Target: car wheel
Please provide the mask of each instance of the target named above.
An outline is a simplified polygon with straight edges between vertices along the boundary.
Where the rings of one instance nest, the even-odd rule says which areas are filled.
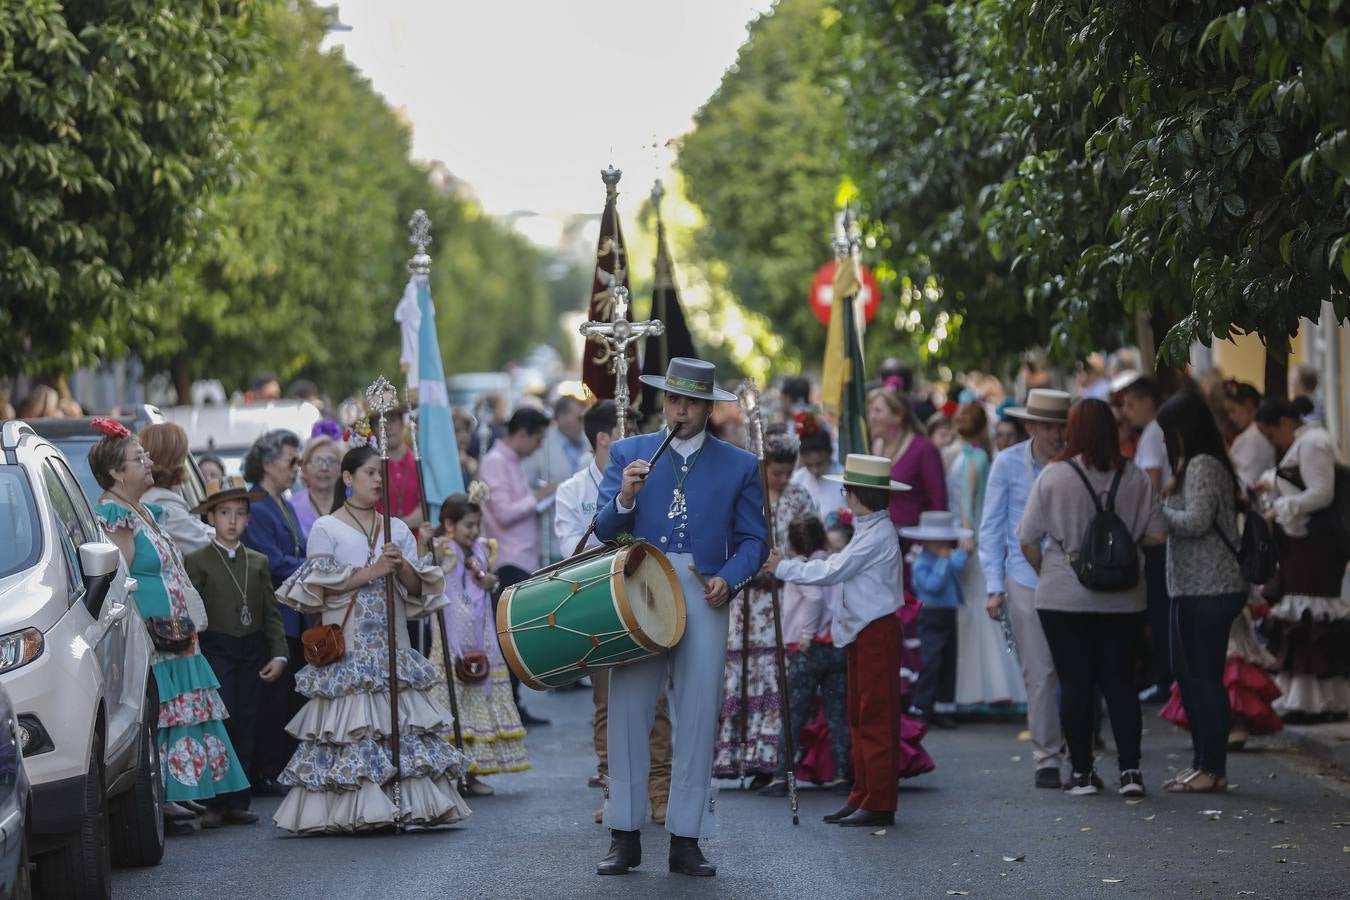
[[[102,736],[95,731],[93,739],[83,801],[84,807],[80,826],[64,847],[44,854],[38,858],[36,888],[39,896],[76,900],[104,900],[111,897],[111,865],[109,852],[107,802],[104,777]]]
[[[155,721],[159,704],[147,696],[141,727],[141,745],[135,779],[131,788],[113,800],[111,811],[111,849],[113,862],[119,866],[151,866],[160,863],[164,852],[165,834],[162,810],[164,789]]]

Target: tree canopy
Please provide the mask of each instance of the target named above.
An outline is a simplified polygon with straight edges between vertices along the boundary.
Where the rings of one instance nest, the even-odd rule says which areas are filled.
[[[143,197],[117,186],[112,199],[123,207],[140,202],[133,215],[120,208],[87,225],[111,289],[69,295],[64,287],[85,265],[52,243],[19,242],[33,269],[57,279],[40,294],[31,281],[0,274],[0,290],[17,291],[0,314],[35,307],[30,327],[50,349],[21,362],[62,367],[129,351],[173,372],[181,393],[194,378],[213,377],[236,389],[264,369],[286,380],[305,375],[335,395],[357,389],[380,372],[394,378],[400,343],[392,314],[407,277],[407,222],[414,208],[426,208],[434,228],[432,289],[447,372],[498,368],[556,330],[533,249],[511,229],[489,218],[469,202],[432,185],[427,167],[411,162],[409,126],[342,55],[321,48],[332,13],[307,3],[259,2],[220,36],[215,55],[234,54],[242,62],[212,84],[211,102],[174,106],[173,127],[197,136],[190,123],[210,131],[212,157],[193,169],[192,193],[174,163],[164,165],[174,182],[145,177]],[[52,206],[13,199],[26,217],[47,216],[50,233],[80,242],[77,205]],[[70,9],[51,4],[45,25],[24,19],[31,34],[72,21]],[[110,106],[129,106],[138,98],[131,82],[106,85]],[[80,153],[78,136],[69,134],[51,140],[59,153]],[[148,2],[125,4],[128,19],[153,19]],[[126,245],[117,257],[99,249],[110,231]],[[0,171],[6,158],[5,124],[0,122]],[[0,213],[0,242],[9,237],[8,216]],[[134,118],[122,139],[150,141],[136,133]],[[0,363],[0,372],[22,367],[16,358]],[[177,56],[212,55],[202,46]],[[36,312],[64,323],[53,328]],[[106,177],[97,165],[90,179]]]
[[[61,369],[95,360],[119,348],[139,287],[169,271],[193,238],[198,205],[230,180],[235,164],[228,127],[233,84],[252,58],[259,0],[121,0],[115,4],[88,0],[22,0],[0,4],[0,185],[0,332],[0,372],[39,365]]]
[[[1253,331],[1282,351],[1302,318],[1317,318],[1325,300],[1344,319],[1350,282],[1350,123],[1347,11],[1342,0],[1274,0],[1245,4],[1215,0],[978,0],[970,3],[909,0],[785,0],[756,25],[738,63],[698,119],[681,157],[695,199],[708,215],[710,248],[734,272],[748,273],[727,285],[749,307],[794,327],[765,274],[816,264],[819,252],[783,237],[821,228],[806,215],[844,177],[856,185],[872,262],[892,300],[868,333],[870,352],[919,336],[917,356],[967,365],[989,365],[1040,344],[1062,361],[1155,330],[1170,361],[1182,362],[1191,343]],[[772,62],[794,56],[808,76],[810,101],[790,105],[772,84]],[[792,183],[771,177],[800,132],[813,138],[809,181]]]

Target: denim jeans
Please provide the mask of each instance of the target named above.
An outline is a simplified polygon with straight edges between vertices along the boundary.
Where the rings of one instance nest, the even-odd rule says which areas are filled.
[[[1226,775],[1227,740],[1230,728],[1230,700],[1223,678],[1230,628],[1246,601],[1246,593],[1176,597],[1172,601],[1170,636],[1171,661],[1190,728],[1193,747],[1192,767],[1217,776]]]

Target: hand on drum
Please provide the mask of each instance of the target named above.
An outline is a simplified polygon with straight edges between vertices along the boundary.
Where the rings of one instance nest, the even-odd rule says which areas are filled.
[[[645,480],[651,468],[648,462],[643,460],[635,460],[627,465],[623,472],[621,489],[619,495],[619,501],[626,507],[633,507],[637,494],[645,484]]]
[[[705,599],[710,607],[718,608],[726,604],[730,598],[730,591],[727,582],[719,576],[715,576],[707,580],[705,587]]]

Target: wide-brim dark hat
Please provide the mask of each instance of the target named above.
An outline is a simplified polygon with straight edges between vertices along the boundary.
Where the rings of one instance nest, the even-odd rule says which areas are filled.
[[[244,479],[238,476],[228,476],[223,479],[213,479],[206,483],[206,498],[190,511],[192,515],[201,516],[221,503],[233,500],[247,500],[250,504],[267,496],[265,491],[250,491]]]
[[[639,378],[642,383],[667,392],[712,401],[737,401],[736,395],[716,386],[715,368],[713,364],[700,360],[681,357],[671,358],[666,376],[643,375]]]

